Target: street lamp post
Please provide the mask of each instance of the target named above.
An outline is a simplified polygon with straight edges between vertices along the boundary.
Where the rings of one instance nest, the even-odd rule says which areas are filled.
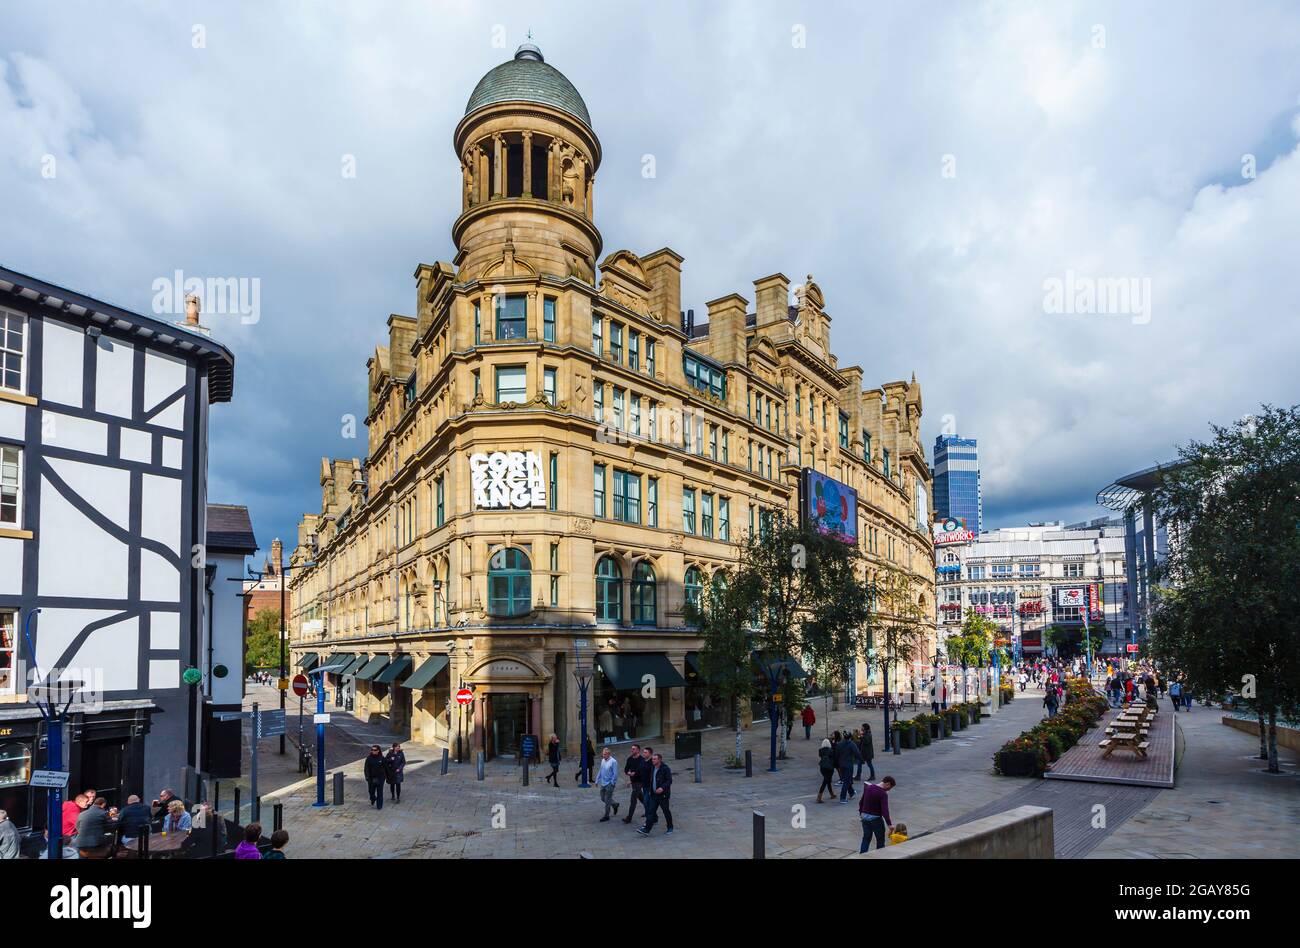
[[[585,789],[590,787],[587,777],[590,764],[588,756],[588,691],[594,676],[595,652],[587,646],[585,640],[575,640],[574,648],[575,660],[574,675],[579,687],[580,706],[579,710],[580,722],[580,787]]]

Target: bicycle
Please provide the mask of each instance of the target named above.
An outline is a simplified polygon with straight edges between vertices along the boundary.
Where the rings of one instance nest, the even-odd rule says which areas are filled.
[[[300,748],[299,757],[299,772],[304,773],[308,776],[312,776],[314,767],[311,751],[306,748]]]

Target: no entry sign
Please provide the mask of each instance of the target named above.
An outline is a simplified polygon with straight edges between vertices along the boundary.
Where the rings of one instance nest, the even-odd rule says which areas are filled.
[[[468,688],[460,688],[456,694],[456,700],[459,705],[469,705],[473,700],[473,691]]]
[[[296,674],[292,681],[292,690],[297,696],[302,697],[306,695],[308,691],[309,685],[307,677],[302,674]]]

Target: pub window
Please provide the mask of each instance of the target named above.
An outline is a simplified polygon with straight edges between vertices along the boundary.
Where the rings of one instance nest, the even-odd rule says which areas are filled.
[[[0,310],[0,389],[22,392],[24,388],[24,364],[26,319],[22,315],[6,310]]]
[[[11,445],[0,446],[0,524],[20,529],[22,520],[22,465],[23,453],[22,449]]]
[[[505,548],[494,553],[489,562],[488,580],[489,586],[489,615],[502,617],[511,617],[527,614],[531,607],[531,565],[527,554],[517,548]]]
[[[612,557],[603,556],[598,563],[596,573],[597,588],[596,617],[598,621],[613,622],[622,622],[622,605],[621,601],[622,585],[621,571],[617,563]]]
[[[526,337],[526,294],[499,294],[494,297],[496,318],[495,339],[500,340],[522,339]]]
[[[18,625],[18,614],[16,610],[0,609],[0,694],[12,694],[15,686],[14,674],[16,650],[16,637]],[[4,776],[0,774],[0,785],[3,785]]]

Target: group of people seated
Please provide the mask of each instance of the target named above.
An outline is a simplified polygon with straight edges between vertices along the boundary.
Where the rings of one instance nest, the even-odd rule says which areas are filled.
[[[133,851],[141,837],[157,832],[165,834],[178,833],[189,835],[195,827],[190,805],[169,788],[164,790],[149,804],[145,804],[138,795],[131,794],[122,808],[108,806],[107,800],[93,789],[86,789],[62,805],[62,833],[65,856],[91,859],[111,857],[121,851]],[[202,804],[198,810],[205,824],[215,817],[209,804]],[[218,833],[222,829],[218,819]]]

